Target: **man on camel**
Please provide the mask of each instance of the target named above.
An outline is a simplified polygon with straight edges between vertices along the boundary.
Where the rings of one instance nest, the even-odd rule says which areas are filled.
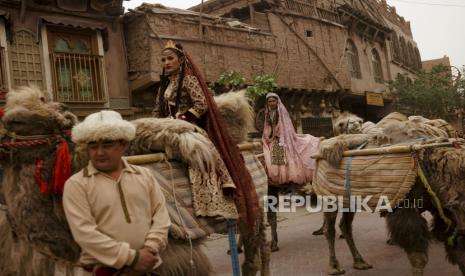
[[[166,247],[168,231],[171,223],[165,204],[165,200],[159,185],[148,169],[128,164],[122,157],[126,151],[130,142],[135,136],[135,128],[130,122],[123,120],[120,114],[114,111],[102,111],[90,115],[72,129],[72,140],[77,144],[86,145],[88,156],[90,160],[86,167],[74,175],[66,182],[63,197],[63,205],[68,222],[74,238],[81,248],[80,262],[89,275],[125,275],[135,273],[150,273],[161,263],[160,252]]]

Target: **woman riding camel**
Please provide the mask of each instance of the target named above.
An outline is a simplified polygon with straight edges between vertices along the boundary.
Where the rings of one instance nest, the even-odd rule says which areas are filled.
[[[240,217],[253,226],[257,220],[258,200],[252,178],[246,167],[239,149],[228,133],[226,124],[200,72],[182,46],[169,41],[162,51],[161,58],[163,70],[152,116],[163,118],[167,117],[184,120],[194,124],[205,130],[209,138],[213,142],[225,165],[216,168],[219,174],[228,173],[234,185],[228,186],[223,186],[223,192],[227,194],[236,193],[236,204]]]
[[[274,93],[268,93],[266,97],[265,119],[264,128],[262,139],[266,166],[271,185],[278,186],[282,184],[290,184],[303,185],[311,181],[316,161],[309,157],[317,151],[320,139],[308,134],[297,134],[295,130],[291,119],[285,107],[282,103],[278,95]]]
[[[262,137],[265,162],[269,182],[268,193],[268,197],[277,197],[283,187],[287,188],[291,185],[303,186],[311,181],[315,167],[315,162],[310,156],[317,151],[320,139],[308,134],[296,134],[292,121],[285,107],[276,93],[268,93],[266,96],[265,119],[264,128]],[[272,240],[271,247],[271,251],[278,251],[277,220],[276,213],[270,208],[267,213],[268,221],[271,227],[271,234]]]

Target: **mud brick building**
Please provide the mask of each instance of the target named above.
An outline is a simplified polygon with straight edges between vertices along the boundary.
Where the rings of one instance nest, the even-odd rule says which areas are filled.
[[[122,0],[0,0],[0,101],[7,91],[20,85],[33,84],[52,93],[54,100],[66,103],[80,116],[105,108],[116,109],[127,117],[148,116],[153,105],[161,71],[160,52],[167,40],[174,40],[182,43],[200,67],[209,83],[217,81],[222,73],[232,70],[239,71],[250,85],[257,75],[270,74],[274,76],[278,85],[278,92],[289,109],[298,130],[316,135],[330,136],[331,120],[343,110],[351,111],[369,120],[377,120],[391,110],[392,99],[387,83],[399,74],[406,74],[413,78],[421,67],[420,54],[411,33],[410,24],[397,14],[395,8],[380,0],[210,0],[188,10],[169,8],[159,5],[145,4],[123,15]],[[258,126],[261,125],[263,98],[258,103]]]
[[[54,100],[68,104],[78,115],[83,116],[100,109],[109,108],[115,109],[128,116],[133,113],[129,103],[129,90],[127,78],[126,54],[124,48],[122,26],[119,19],[123,13],[122,0],[84,0],[80,1],[62,0],[0,0],[0,54],[1,76],[0,81],[1,99],[10,89],[23,85],[33,84],[53,95]]]
[[[168,8],[158,5],[145,4],[124,15],[128,60],[130,89],[134,100],[133,104],[143,110],[152,101],[161,71],[159,56],[164,42],[170,39],[181,42],[192,55],[203,71],[208,82],[215,82],[224,71],[234,70],[240,72],[250,84],[256,75],[269,74],[274,75],[278,86],[278,92],[293,115],[296,126],[300,131],[327,136],[331,120],[343,110],[352,111],[369,120],[377,120],[391,110],[392,99],[387,83],[399,74],[406,74],[412,77],[421,69],[421,60],[417,46],[413,39],[409,23],[397,14],[395,8],[388,6],[385,1],[369,0],[338,1],[334,0],[211,0],[187,10]]]

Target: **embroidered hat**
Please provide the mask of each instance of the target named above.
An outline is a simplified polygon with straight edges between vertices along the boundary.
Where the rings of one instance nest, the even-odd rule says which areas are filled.
[[[107,140],[111,141],[122,140],[131,141],[135,136],[136,130],[134,125],[128,121],[124,120],[119,113],[111,110],[105,110],[88,115],[82,122],[73,127],[72,132],[72,141],[79,144],[93,142],[103,140]]]

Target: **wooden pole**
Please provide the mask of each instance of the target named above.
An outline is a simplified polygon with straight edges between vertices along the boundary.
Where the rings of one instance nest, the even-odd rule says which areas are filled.
[[[139,165],[148,163],[152,163],[159,162],[163,160],[167,160],[167,157],[165,153],[155,153],[153,154],[147,154],[141,155],[129,156],[125,157],[128,163],[135,165]]]
[[[246,143],[240,144],[238,146],[241,151],[245,151],[254,150],[262,149],[262,144],[259,142],[254,142],[250,143]]]
[[[356,156],[379,155],[388,154],[403,153],[421,150],[421,149],[437,147],[452,146],[458,141],[463,141],[463,139],[451,139],[447,142],[436,143],[426,144],[421,144],[401,145],[384,147],[367,149],[355,150],[350,150],[344,151],[343,156],[345,157]],[[320,154],[316,154],[311,156],[311,158],[316,159],[321,159],[323,158]]]
[[[139,155],[129,156],[125,157],[126,161],[131,164],[136,165],[159,162],[164,160],[168,160],[168,158],[165,153],[152,153],[154,154],[149,154]],[[262,144],[259,142],[254,142],[252,143],[247,143],[239,144],[238,146],[241,151],[248,151],[262,149]]]

